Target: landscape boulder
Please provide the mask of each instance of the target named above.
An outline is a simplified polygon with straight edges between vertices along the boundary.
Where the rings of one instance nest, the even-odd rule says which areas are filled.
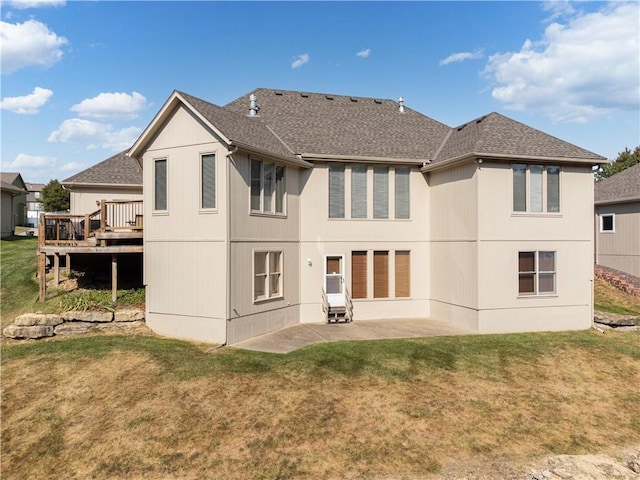
[[[49,325],[20,326],[13,324],[6,327],[3,331],[3,335],[10,338],[35,339],[54,336],[54,326]]]
[[[144,313],[142,310],[134,309],[128,309],[124,310],[117,310],[114,314],[114,322],[130,322],[144,320]]]
[[[98,323],[103,322],[109,322],[113,321],[113,312],[109,312],[93,311],[87,310],[89,311],[72,311],[64,312],[62,315],[63,320],[69,322],[79,321],[84,322],[94,322]]]
[[[634,326],[639,323],[639,317],[631,315],[622,315],[613,313],[596,311],[594,314],[594,321],[601,324],[606,325],[613,327]]]
[[[53,314],[31,313],[26,313],[15,318],[14,323],[15,326],[23,327],[36,326],[55,326],[63,323],[63,319],[59,315]]]
[[[55,335],[63,336],[67,336],[81,334],[89,333],[95,324],[88,322],[72,322],[62,324],[55,327]]]

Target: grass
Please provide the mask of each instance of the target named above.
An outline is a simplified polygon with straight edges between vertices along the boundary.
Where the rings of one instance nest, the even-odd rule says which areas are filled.
[[[37,237],[16,236],[0,240],[0,272],[2,312],[2,328],[11,323],[16,316],[23,313],[39,311],[46,313],[54,313],[69,310],[81,310],[90,309],[109,310],[114,308],[111,298],[110,288],[104,289],[76,290],[70,292],[54,288],[48,288],[46,302],[39,302],[38,297],[39,285],[36,277],[37,267],[37,249],[38,241]],[[144,288],[137,289],[124,289],[118,291],[117,306],[144,306]]]
[[[503,458],[518,463],[549,454],[590,452],[640,443],[640,334],[582,332],[540,333],[317,344],[284,356],[231,349],[212,350],[206,346],[149,336],[102,336],[4,346],[2,359],[2,478],[265,478],[422,478],[469,459],[489,464]]]
[[[597,310],[614,313],[632,315],[640,315],[640,299],[624,293],[612,285],[601,279],[595,277],[594,286],[594,306]]]

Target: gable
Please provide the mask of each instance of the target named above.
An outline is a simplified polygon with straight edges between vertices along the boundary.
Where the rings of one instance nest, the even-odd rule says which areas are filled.
[[[215,142],[221,142],[222,139],[182,104],[179,104],[166,118],[158,128],[155,134],[148,144],[147,150],[153,150],[164,149],[187,145],[194,145]]]

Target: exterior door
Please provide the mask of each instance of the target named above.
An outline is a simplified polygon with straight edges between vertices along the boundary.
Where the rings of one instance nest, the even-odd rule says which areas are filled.
[[[324,286],[328,302],[330,306],[345,306],[345,286],[344,269],[345,255],[325,255],[325,273]]]

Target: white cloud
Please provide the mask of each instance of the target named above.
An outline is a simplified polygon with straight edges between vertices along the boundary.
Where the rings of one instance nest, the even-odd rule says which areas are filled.
[[[65,164],[60,167],[60,171],[68,172],[71,171],[80,171],[78,170],[83,169],[86,167],[82,164],[77,162],[70,162]]]
[[[371,51],[368,47],[367,49],[357,52],[356,55],[357,56],[361,58],[366,58],[370,56]]]
[[[146,98],[138,92],[134,92],[130,95],[122,92],[123,93],[101,93],[93,98],[83,100],[82,102],[71,107],[71,111],[75,112],[82,117],[105,118],[111,118],[132,119],[138,117],[139,113],[147,106]]]
[[[291,64],[291,68],[295,69],[300,67],[305,64],[308,63],[310,58],[308,54],[305,53],[298,56],[296,60]]]
[[[526,40],[519,52],[498,53],[490,56],[485,72],[493,77],[498,85],[492,92],[493,98],[506,104],[506,108],[517,110],[540,110],[554,121],[575,122],[585,122],[590,118],[619,110],[637,110],[640,102],[639,72],[640,68],[640,45],[637,29],[640,11],[638,2],[611,3],[595,13],[578,14],[565,24],[553,23],[546,28],[543,38],[538,43]]]
[[[16,157],[7,167],[12,168],[22,168],[45,167],[55,164],[56,160],[55,158],[42,156],[43,155],[28,155],[25,153],[19,153]]]
[[[20,97],[6,97],[0,101],[0,109],[12,111],[12,112],[22,114],[35,114],[39,113],[39,109],[46,104],[53,94],[52,90],[45,89],[40,87],[36,87],[31,94]]]
[[[12,0],[7,3],[12,7],[18,9],[23,9],[45,7],[51,7],[49,6],[57,7],[66,5],[66,0]]]
[[[572,2],[568,0],[544,0],[542,7],[544,11],[551,12],[549,17],[545,19],[545,22],[553,21],[561,17],[568,17],[576,13],[576,11],[572,4]]]
[[[0,38],[2,46],[1,69],[3,74],[8,74],[25,67],[37,65],[38,66],[49,67],[59,61],[63,55],[62,46],[68,43],[65,37],[61,37],[50,31],[46,25],[34,20],[29,20],[20,24],[14,24],[0,21]]]
[[[441,65],[445,65],[456,62],[462,62],[467,60],[476,59],[482,58],[483,54],[482,50],[478,50],[474,52],[464,52],[454,53],[443,59],[438,63]]]
[[[74,143],[87,144],[87,149],[92,149],[103,148],[115,151],[119,151],[131,146],[141,132],[141,129],[137,127],[131,127],[120,129],[115,129],[112,125],[76,118],[66,120],[54,131],[48,137],[48,142]]]

